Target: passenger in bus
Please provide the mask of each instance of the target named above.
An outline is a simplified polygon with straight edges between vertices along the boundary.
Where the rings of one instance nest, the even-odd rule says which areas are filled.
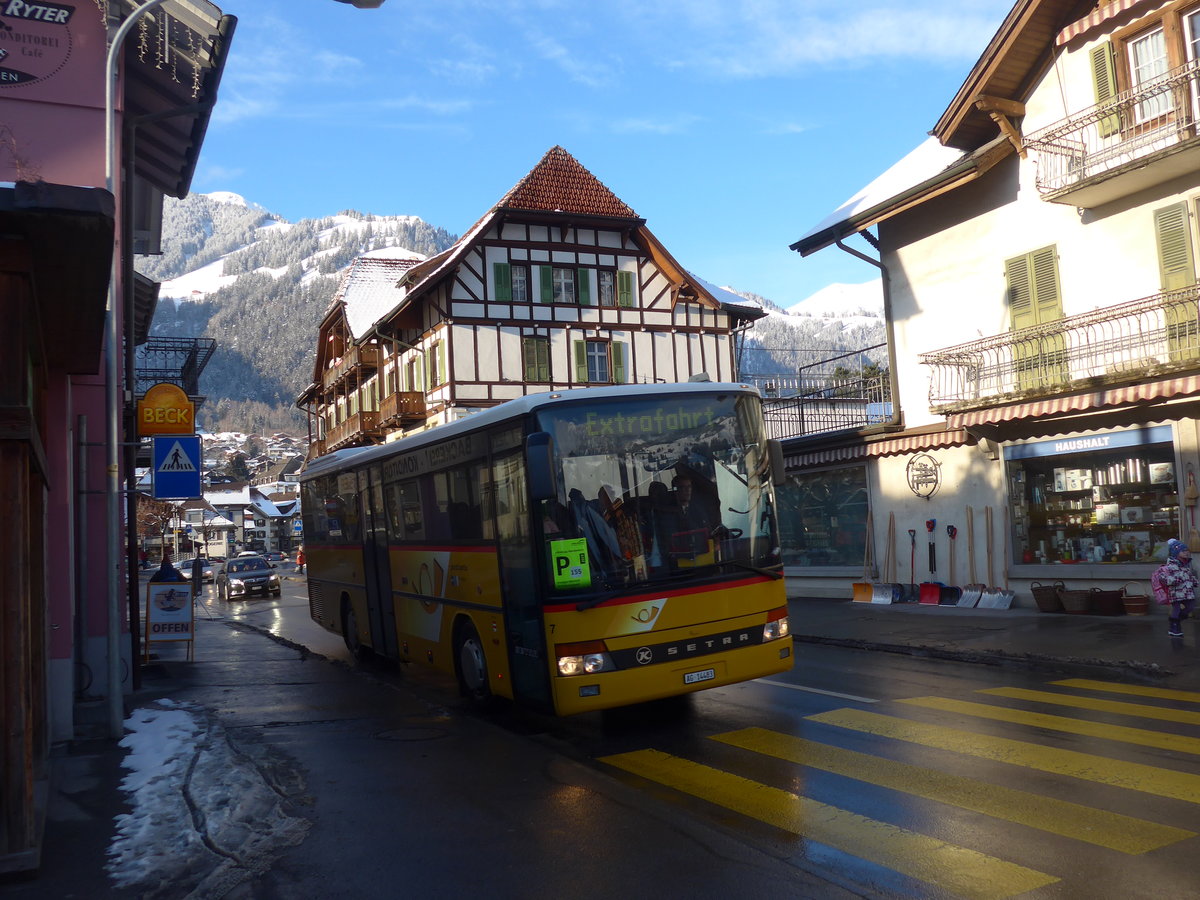
[[[569,508],[576,535],[587,540],[590,556],[602,575],[616,577],[623,570],[623,556],[613,528],[607,523],[602,515],[589,502],[577,487],[569,491]]]
[[[695,494],[692,476],[680,473],[673,478],[675,512],[672,532],[671,549],[674,554],[698,554],[708,552],[709,540],[723,530],[719,518],[713,514],[706,499]]]
[[[674,504],[669,489],[665,483],[660,481],[652,481],[649,486],[647,495],[639,504],[640,517],[647,562],[651,571],[662,569],[668,565],[671,535],[675,528]]]

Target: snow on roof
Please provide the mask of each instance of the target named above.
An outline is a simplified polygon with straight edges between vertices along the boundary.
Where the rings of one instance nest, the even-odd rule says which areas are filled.
[[[857,214],[871,209],[934,177],[960,160],[967,154],[960,150],[943,146],[935,137],[929,137],[912,151],[859,191],[816,225],[808,230],[796,243],[801,243],[825,230],[848,220]]]
[[[396,285],[404,274],[423,259],[421,255],[393,248],[388,252],[377,252],[356,258],[344,274],[337,296],[345,305],[346,321],[355,340],[360,340],[374,323],[397,307],[408,291]]]
[[[240,489],[235,491],[213,491],[205,494],[205,498],[214,506],[224,506],[247,505],[251,502],[250,497],[250,490],[249,486],[245,486]]]

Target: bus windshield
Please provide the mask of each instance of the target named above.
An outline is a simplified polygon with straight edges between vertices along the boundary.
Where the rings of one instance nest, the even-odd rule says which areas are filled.
[[[558,497],[541,502],[540,516],[548,590],[551,597],[710,577],[728,569],[749,569],[778,576],[780,559],[761,413],[757,397],[741,393],[685,394],[662,393],[636,399],[627,398],[575,407],[564,405],[539,412],[537,425],[552,436]]]

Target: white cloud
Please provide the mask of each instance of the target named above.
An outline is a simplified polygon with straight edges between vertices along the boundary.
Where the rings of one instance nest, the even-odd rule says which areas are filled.
[[[687,114],[676,114],[641,118],[628,118],[615,121],[611,126],[611,130],[616,133],[627,134],[636,134],[640,133],[666,135],[673,135],[686,133],[695,125],[703,120],[699,116]]]

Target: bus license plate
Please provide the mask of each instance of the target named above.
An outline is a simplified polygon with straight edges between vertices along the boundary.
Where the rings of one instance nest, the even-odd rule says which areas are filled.
[[[711,668],[703,670],[684,674],[684,684],[692,684],[709,680],[715,679],[715,669]]]

